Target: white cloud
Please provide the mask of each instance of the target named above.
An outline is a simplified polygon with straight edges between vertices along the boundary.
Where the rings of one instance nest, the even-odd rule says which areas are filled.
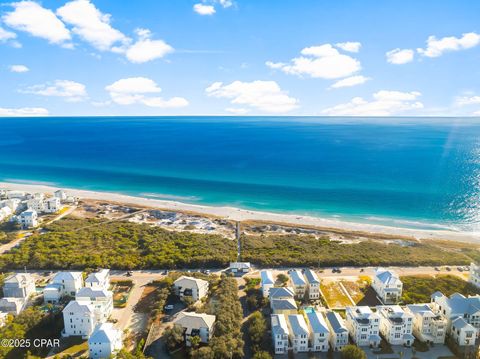
[[[429,57],[437,57],[441,56],[444,52],[456,51],[468,49],[480,45],[480,34],[473,32],[469,33],[462,34],[462,37],[458,38],[453,36],[444,38],[438,39],[434,36],[430,36],[427,41],[427,47],[424,49],[420,48],[416,50],[422,55]]]
[[[455,104],[458,106],[464,106],[471,105],[480,104],[480,96],[476,95],[472,96],[465,96],[457,97],[455,101]]]
[[[8,31],[0,27],[0,42],[7,42],[7,41],[15,39],[17,36],[16,34],[10,31]]]
[[[410,62],[413,61],[414,57],[414,51],[410,49],[401,49],[397,48],[395,49],[390,51],[386,53],[387,61],[388,62],[392,64],[405,64]]]
[[[226,111],[233,114],[240,115],[246,114],[250,111],[248,109],[242,108],[226,108],[225,111]]]
[[[101,13],[89,0],[74,0],[67,3],[58,9],[57,13],[63,21],[73,26],[72,32],[99,50],[104,51],[111,50],[115,44],[125,45],[129,40],[124,34],[110,25],[110,15]]]
[[[25,107],[27,108],[0,108],[0,117],[5,117],[36,116],[47,116],[49,113],[47,109],[43,108],[31,108]]]
[[[360,70],[361,66],[359,61],[353,58],[348,55],[342,54],[330,44],[323,45],[304,48],[301,52],[301,56],[292,59],[289,64],[267,61],[266,65],[271,68],[280,70],[288,74],[301,75],[306,75],[314,78],[335,79],[350,76]]]
[[[332,85],[329,87],[333,88],[337,88],[350,87],[362,84],[369,80],[370,80],[370,78],[360,75],[356,75],[358,76],[353,76],[342,79],[336,82]]]
[[[215,2],[218,2],[221,6],[225,8],[229,8],[229,7],[233,6],[234,2],[231,0],[218,0]]]
[[[26,89],[19,91],[22,93],[39,95],[44,96],[60,97],[64,98],[67,102],[78,102],[83,100],[88,97],[85,85],[74,81],[66,80],[57,80],[53,83],[49,83],[27,87]]]
[[[105,88],[109,93],[113,102],[122,105],[143,104],[150,107],[167,108],[174,108],[183,107],[188,105],[188,101],[181,97],[174,97],[170,99],[163,99],[162,97],[152,96],[148,96],[148,94],[155,94],[161,92],[161,88],[151,79],[143,77],[135,77],[129,78],[121,79],[109,85]]]
[[[196,3],[198,4],[194,4],[193,9],[195,12],[201,15],[212,15],[216,12],[214,6],[212,5],[207,5],[200,3]]]
[[[289,96],[287,92],[282,90],[278,84],[274,81],[258,81],[248,82],[235,81],[225,86],[222,82],[216,82],[210,85],[206,90],[207,95],[213,97],[230,99],[232,104],[237,105],[245,105],[264,112],[275,113],[281,113],[288,112],[298,107],[298,100]]]
[[[129,61],[133,63],[142,63],[150,61],[155,59],[164,57],[165,55],[174,51],[173,47],[168,44],[162,40],[150,40],[151,32],[147,29],[137,29],[136,32],[139,38],[138,41],[128,48],[126,52],[126,56]]]
[[[29,71],[29,68],[27,66],[23,65],[11,65],[9,68],[11,72],[20,73],[24,73]]]
[[[361,43],[359,42],[342,42],[344,43],[339,43],[335,44],[335,46],[345,51],[349,52],[358,53],[361,47]]]
[[[421,92],[406,92],[381,90],[373,94],[373,98],[370,102],[360,97],[356,97],[347,103],[338,105],[324,110],[322,112],[327,115],[338,116],[390,116],[409,111],[423,108],[423,104],[416,99],[421,96]]]
[[[24,31],[34,36],[42,38],[47,40],[51,43],[60,44],[66,44],[71,38],[70,32],[51,10],[43,8],[41,5],[33,1],[22,1],[10,4],[14,7],[14,10],[3,15],[2,19],[8,26],[17,30]]]

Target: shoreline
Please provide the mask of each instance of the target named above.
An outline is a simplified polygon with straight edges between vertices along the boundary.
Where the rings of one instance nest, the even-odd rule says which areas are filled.
[[[227,206],[213,206],[184,203],[180,201],[153,199],[110,192],[83,190],[56,186],[44,184],[26,183],[0,182],[0,189],[16,190],[28,192],[40,192],[53,194],[56,189],[64,189],[68,194],[82,199],[101,200],[149,207],[179,212],[192,212],[201,215],[218,217],[238,221],[254,221],[270,223],[279,223],[292,226],[300,226],[315,227],[319,229],[333,229],[353,232],[406,237],[411,237],[418,240],[423,239],[431,239],[450,240],[470,243],[475,242],[480,244],[480,233],[448,230],[435,230],[406,228],[375,224],[352,222],[305,215],[285,214],[243,209]]]

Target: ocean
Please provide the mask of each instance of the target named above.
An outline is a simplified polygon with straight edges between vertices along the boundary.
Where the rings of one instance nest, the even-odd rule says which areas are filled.
[[[225,205],[248,209],[319,216],[342,220],[418,228],[476,231],[480,230],[480,124],[473,119],[451,118],[357,118],[273,117],[51,117],[45,118],[0,118],[0,181],[41,183],[88,190],[117,192],[131,195],[209,205]]]

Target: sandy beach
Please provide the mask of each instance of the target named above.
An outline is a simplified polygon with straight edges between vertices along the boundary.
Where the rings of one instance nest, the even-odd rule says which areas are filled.
[[[15,190],[30,192],[40,192],[53,194],[57,189],[63,189],[70,195],[83,199],[102,200],[148,207],[181,212],[193,212],[204,215],[213,216],[239,221],[249,220],[254,221],[273,222],[301,226],[310,226],[320,228],[338,229],[344,231],[374,233],[412,237],[416,239],[438,239],[480,243],[480,233],[468,232],[460,232],[445,230],[429,230],[405,228],[372,224],[351,222],[318,217],[255,211],[225,206],[211,206],[191,204],[174,201],[154,199],[125,195],[117,193],[83,190],[39,184],[21,183],[0,182],[0,189]]]

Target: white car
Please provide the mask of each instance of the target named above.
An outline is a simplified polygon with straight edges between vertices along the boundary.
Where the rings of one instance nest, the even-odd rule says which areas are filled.
[[[166,305],[164,309],[168,311],[169,310],[173,310],[174,309],[174,305]]]

